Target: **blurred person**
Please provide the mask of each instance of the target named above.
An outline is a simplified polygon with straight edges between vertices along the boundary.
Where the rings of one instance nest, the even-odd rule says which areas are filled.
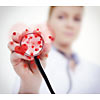
[[[44,54],[40,55],[40,59],[43,66],[50,82],[55,92],[56,93],[60,94],[73,93],[100,93],[100,85],[99,87],[100,81],[100,77],[99,79],[100,73],[100,67],[96,65],[88,63],[88,62],[81,59],[72,49],[72,45],[77,38],[80,32],[81,25],[83,16],[84,7],[80,6],[51,6],[49,12],[49,16],[46,24],[48,28],[51,32],[55,38],[55,39],[53,42],[51,49],[44,52],[42,53]],[[24,59],[25,60],[29,60],[23,56],[20,55],[12,52],[11,55],[11,62],[16,72],[19,76],[15,82],[16,82],[16,85],[14,85],[14,93],[25,94],[25,93],[32,94],[45,94],[50,93],[47,86],[46,86],[45,82],[42,78],[37,68],[35,63],[31,66],[35,65],[34,69],[32,66],[32,69],[34,73],[30,73],[32,72],[27,68],[24,68],[23,63],[25,63]],[[16,38],[12,40],[15,42],[16,39],[17,43],[19,41],[16,36]],[[8,44],[9,49],[12,51],[10,44]],[[48,55],[48,58],[44,55]],[[84,48],[82,49],[86,49],[88,48]],[[48,47],[49,46],[45,47],[48,48]]]

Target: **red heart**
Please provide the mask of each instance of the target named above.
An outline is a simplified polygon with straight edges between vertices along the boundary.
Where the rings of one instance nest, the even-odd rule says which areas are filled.
[[[24,44],[20,46],[16,46],[15,48],[15,52],[20,54],[23,55],[24,55],[26,51],[28,48],[29,47],[25,44]]]

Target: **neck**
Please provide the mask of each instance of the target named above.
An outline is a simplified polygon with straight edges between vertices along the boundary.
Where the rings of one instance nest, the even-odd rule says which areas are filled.
[[[71,47],[70,44],[62,44],[54,42],[53,44],[55,48],[59,50],[65,54],[66,55],[70,57],[72,53]]]

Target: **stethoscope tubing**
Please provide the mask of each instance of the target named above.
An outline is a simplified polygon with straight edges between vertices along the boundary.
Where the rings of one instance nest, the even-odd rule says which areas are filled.
[[[39,59],[38,60],[37,56],[34,57],[35,63],[36,63],[39,70],[46,83],[47,86],[51,94],[55,94],[55,93],[51,85],[45,72],[44,71]]]

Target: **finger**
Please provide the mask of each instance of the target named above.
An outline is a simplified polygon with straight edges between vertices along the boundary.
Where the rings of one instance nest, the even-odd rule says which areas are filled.
[[[30,71],[32,73],[29,69],[29,66],[27,62],[26,64],[26,60],[22,60],[21,57],[18,56],[21,56],[15,53],[12,53],[11,56],[11,62],[15,70],[18,74],[20,77],[22,75],[23,77],[23,73],[28,72],[29,75]],[[22,58],[23,58],[23,57],[22,56]]]
[[[38,69],[36,64],[34,60],[30,61],[30,67],[34,73],[37,73]]]
[[[20,44],[18,44],[12,41],[11,40],[8,44],[8,49],[9,47],[10,51],[15,51],[15,47],[18,46],[20,46]]]
[[[15,52],[14,51],[11,55],[11,63],[12,61],[13,65],[16,65],[19,61],[24,60],[30,61],[35,59],[32,57],[30,59],[26,56],[21,55]]]
[[[29,27],[26,24],[23,23],[17,23],[13,25],[12,27],[10,28],[10,30],[9,30],[9,36],[10,36],[10,38],[13,38],[16,42],[19,42],[19,38],[18,38],[20,36],[20,34],[22,34],[27,28],[29,29]],[[14,33],[15,31],[16,33]],[[13,33],[14,33],[14,34]]]
[[[12,35],[12,40],[17,43],[21,42],[20,41],[19,36],[21,35],[17,32],[13,32]]]
[[[21,33],[21,34],[17,32],[13,32],[12,36],[12,40],[17,43],[21,43],[20,42],[23,36],[29,32],[29,30],[27,28],[26,30]]]
[[[12,41],[8,43],[8,47],[10,50],[11,51],[15,51],[16,53],[15,58],[14,56],[15,59],[19,58],[27,60],[33,60],[35,58],[27,56],[26,57],[25,53],[21,52],[20,49],[18,50],[19,47],[20,48],[19,44],[16,43]]]
[[[51,44],[45,43],[44,48],[43,46],[43,51],[40,55],[40,58],[41,60],[46,59],[48,58],[48,54],[50,50],[51,46]]]

